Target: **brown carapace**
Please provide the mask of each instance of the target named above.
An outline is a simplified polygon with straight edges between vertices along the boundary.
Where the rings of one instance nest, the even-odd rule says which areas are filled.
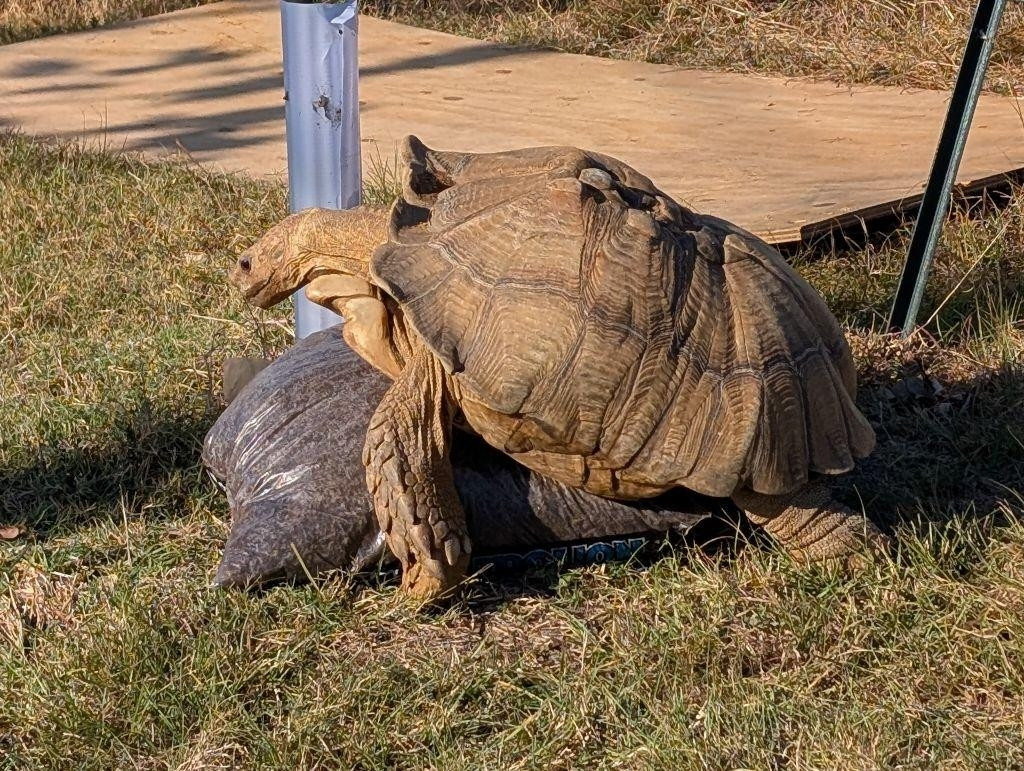
[[[848,471],[874,447],[874,433],[855,405],[856,375],[844,334],[821,298],[770,245],[732,224],[684,209],[631,167],[609,157],[575,148],[548,147],[484,154],[433,151],[409,136],[402,150],[403,193],[389,211],[367,207],[349,211],[310,210],[289,217],[243,254],[231,277],[251,302],[266,308],[306,285],[309,297],[343,314],[349,345],[395,381],[371,421],[364,450],[368,485],[390,547],[402,563],[404,587],[427,598],[447,591],[463,577],[471,547],[447,458],[455,420],[536,472],[605,497],[646,498],[677,486],[732,499],[800,559],[858,559],[886,544],[872,522],[832,500],[824,477]]]

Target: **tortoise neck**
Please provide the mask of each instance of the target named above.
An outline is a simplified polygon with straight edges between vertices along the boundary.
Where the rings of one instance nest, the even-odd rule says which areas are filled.
[[[362,206],[349,210],[310,209],[303,213],[301,228],[301,251],[306,267],[306,275],[319,271],[343,273],[369,280],[369,261],[374,249],[387,241],[388,223],[388,210],[382,207]]]

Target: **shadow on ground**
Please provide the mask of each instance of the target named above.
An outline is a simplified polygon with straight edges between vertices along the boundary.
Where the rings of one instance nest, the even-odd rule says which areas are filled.
[[[36,537],[44,539],[59,530],[75,529],[112,516],[120,518],[122,505],[130,512],[159,508],[177,512],[202,480],[201,453],[202,439],[215,417],[171,413],[141,402],[117,418],[98,436],[94,433],[39,447],[23,462],[0,470],[0,521],[22,523],[30,527]]]
[[[222,49],[213,44],[201,43],[155,55],[146,64],[135,66],[110,66],[110,60],[85,55],[89,48],[58,58],[11,58],[10,63],[0,67],[0,77],[18,81],[14,95],[37,95],[74,104],[80,91],[108,91],[114,95],[126,79],[160,75],[167,82],[196,84],[191,87],[174,89],[174,96],[168,100],[166,93],[153,94],[154,99],[169,106],[203,104],[204,109],[183,115],[174,109],[153,108],[137,120],[112,121],[100,113],[73,117],[62,137],[101,140],[111,137],[128,151],[183,151],[190,153],[207,153],[259,145],[283,138],[285,95],[281,63],[268,68],[263,58],[255,63],[249,52]],[[414,51],[397,55],[386,63],[360,69],[361,77],[383,76],[410,70],[444,68],[480,61],[535,54],[532,49],[482,43],[452,51],[435,53]],[[201,12],[222,17],[243,12],[242,5],[231,7],[215,7]],[[144,29],[164,22],[159,17],[137,21],[133,26]],[[205,65],[201,81],[195,81],[196,64]],[[375,105],[360,103],[362,113],[373,109]],[[130,98],[144,100],[145,93],[133,94]],[[237,103],[255,105],[238,110]]]
[[[876,520],[893,526],[911,521],[940,522],[957,515],[985,518],[996,512],[1006,516],[1020,516],[1024,510],[1024,370],[1008,367],[962,375],[932,374],[926,362],[912,363],[886,379],[873,374],[865,378],[858,402],[877,430],[877,449],[841,482],[841,495],[853,506],[862,505]]]

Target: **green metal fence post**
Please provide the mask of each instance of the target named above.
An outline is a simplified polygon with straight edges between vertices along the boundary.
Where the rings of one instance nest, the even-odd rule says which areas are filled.
[[[930,268],[948,209],[953,186],[984,79],[995,38],[1007,0],[980,0],[975,15],[941,134],[929,179],[922,199],[899,285],[894,300],[889,321],[890,329],[900,329],[905,337],[913,330]]]

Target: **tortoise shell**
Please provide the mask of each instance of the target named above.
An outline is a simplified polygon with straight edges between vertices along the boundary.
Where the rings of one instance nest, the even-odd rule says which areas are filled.
[[[843,332],[819,295],[768,244],[730,223],[686,210],[631,167],[604,155],[563,146],[484,154],[437,152],[410,136],[403,147],[404,191],[391,212],[390,241],[375,251],[370,266],[375,281],[399,304],[405,321],[450,372],[467,421],[489,442],[539,471],[576,467],[580,486],[623,497],[646,497],[677,485],[722,497],[741,487],[770,495],[789,492],[805,484],[812,473],[840,474],[873,449],[874,433],[855,405],[855,369]]]

